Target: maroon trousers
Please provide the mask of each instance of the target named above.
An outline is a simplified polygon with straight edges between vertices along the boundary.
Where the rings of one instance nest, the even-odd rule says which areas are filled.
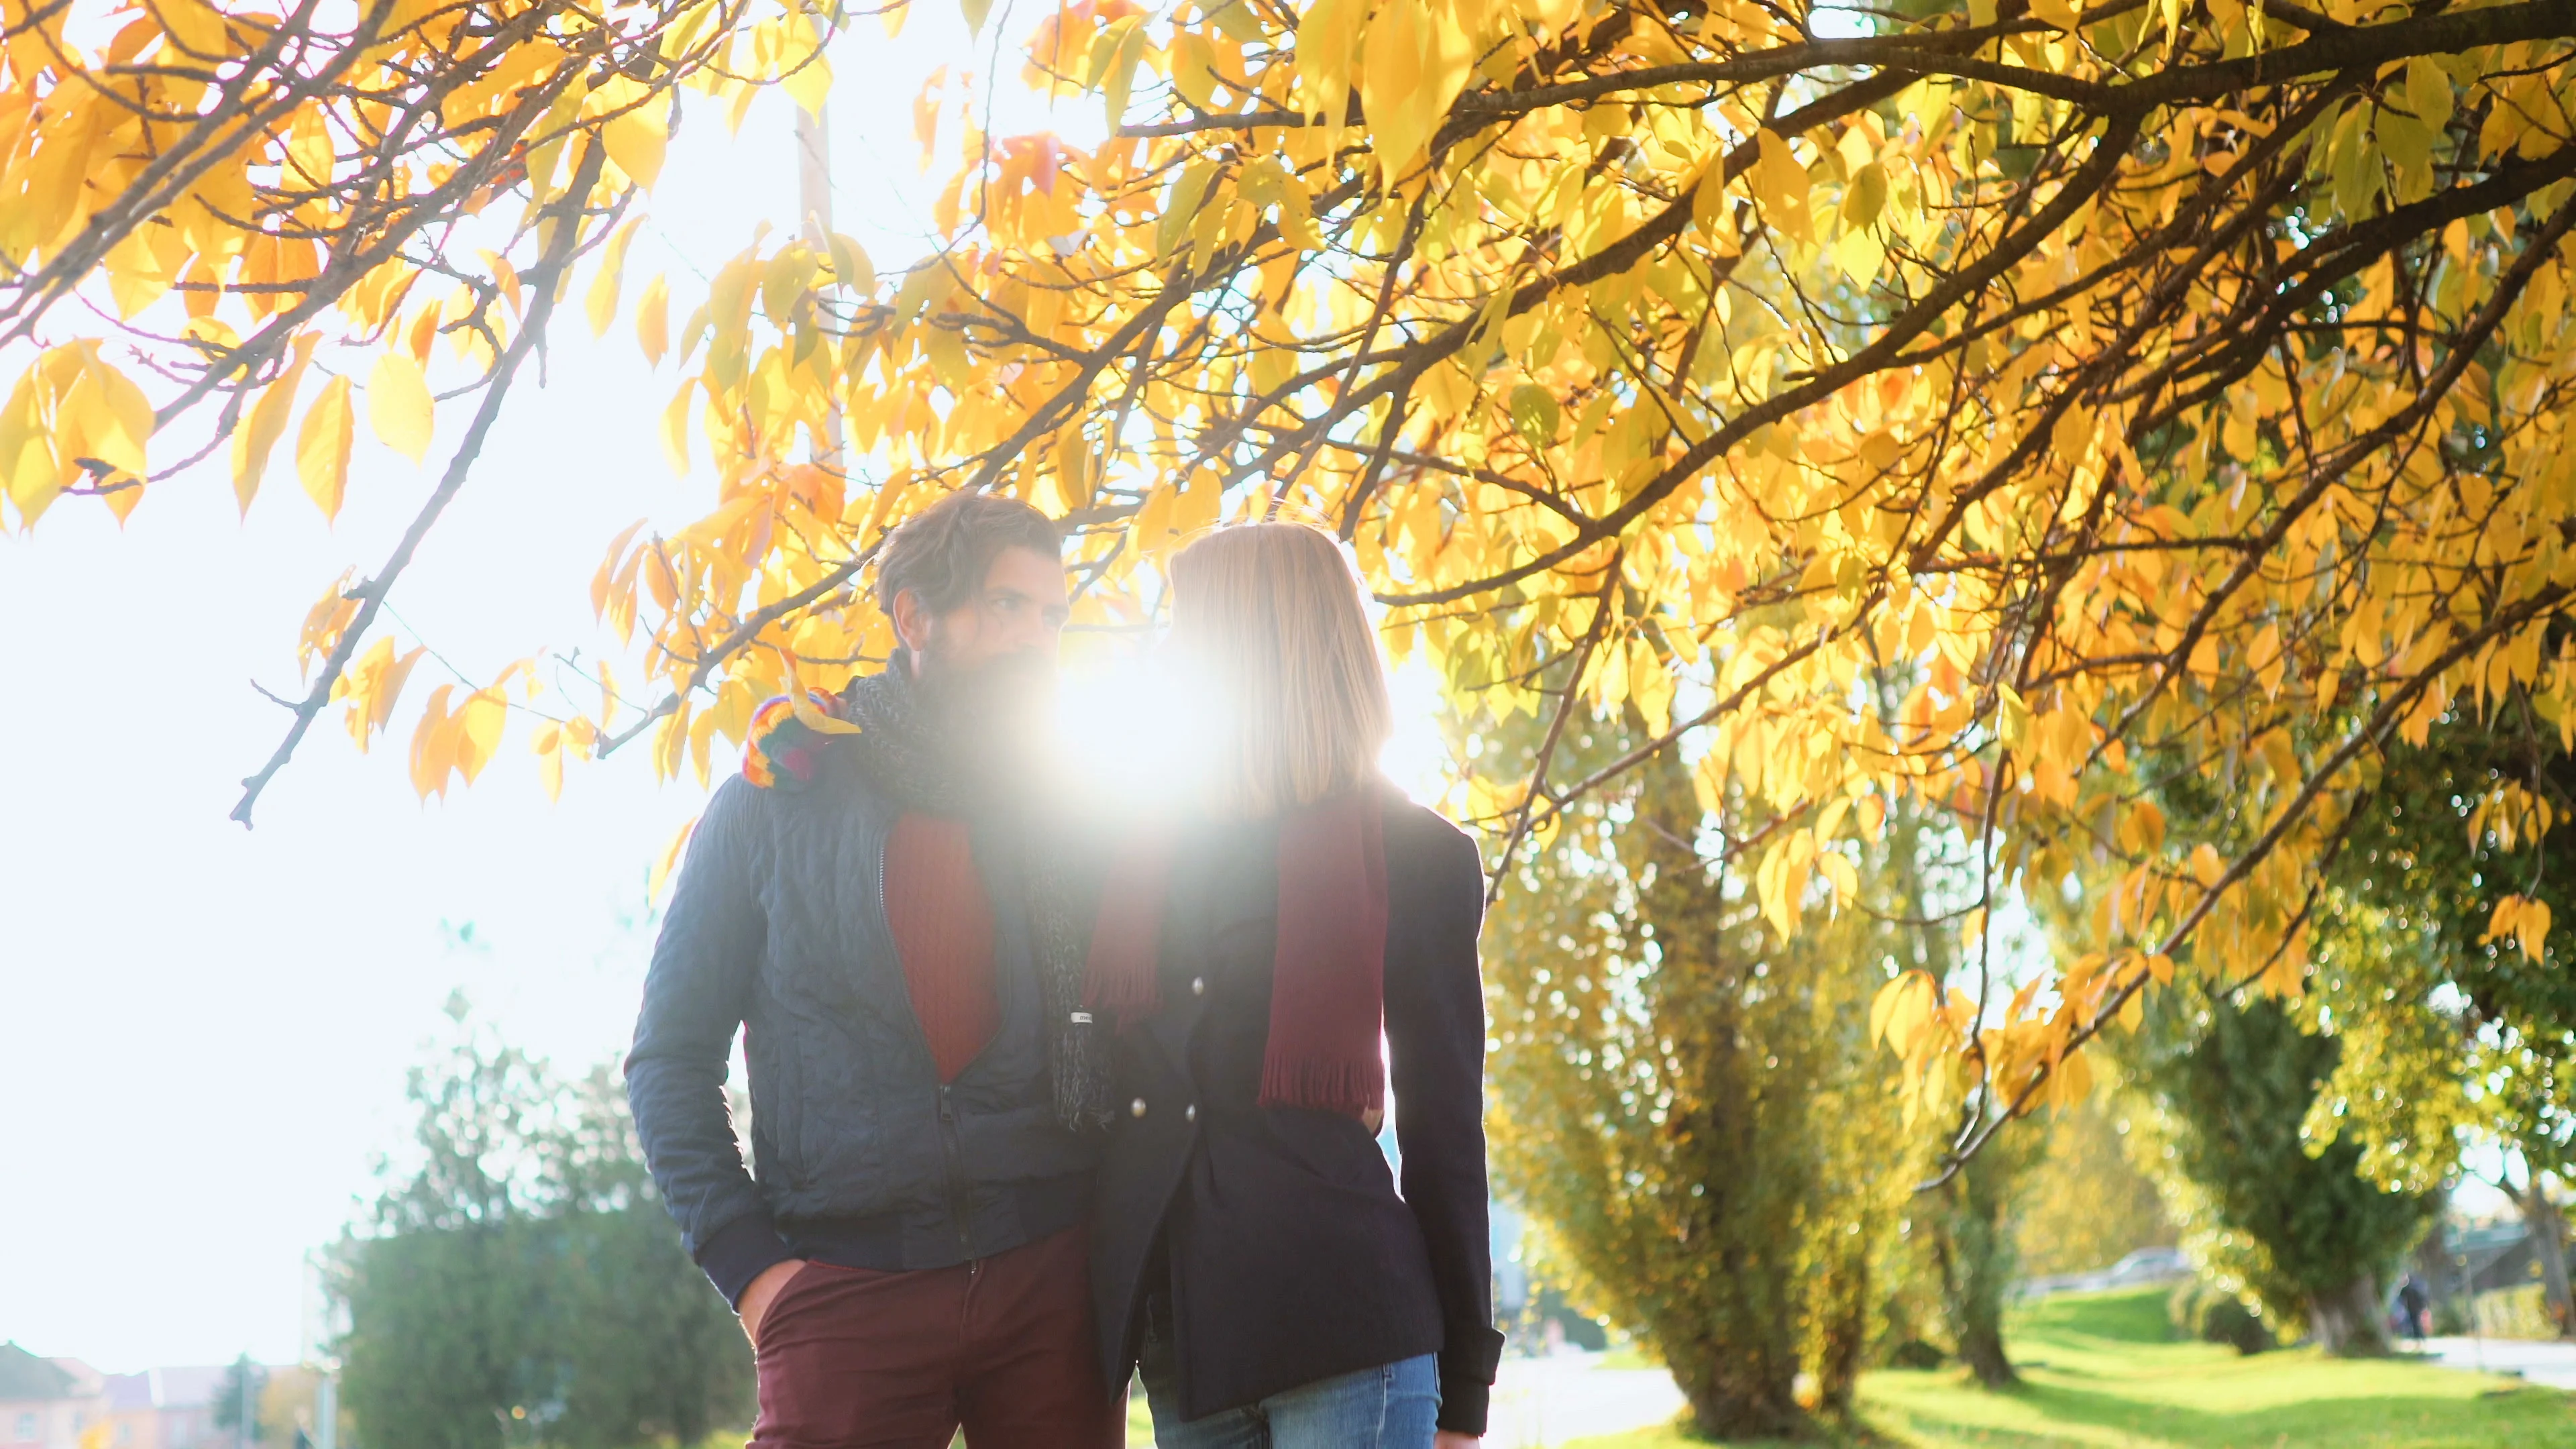
[[[879,1272],[811,1262],[794,1276],[766,1311],[757,1339],[758,1416],[751,1449],[947,1449],[962,1426],[969,1449],[1118,1449],[1124,1438],[1124,1405],[1112,1403],[1099,1379],[1088,1295],[1086,1235],[1076,1227],[986,1259],[932,1271]]]

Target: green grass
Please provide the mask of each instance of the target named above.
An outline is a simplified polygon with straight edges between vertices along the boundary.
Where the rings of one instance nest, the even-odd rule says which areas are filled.
[[[1152,1421],[1145,1392],[1141,1384],[1131,1380],[1127,1403],[1127,1426],[1126,1443],[1129,1449],[1151,1449],[1155,1442]]]
[[[1909,1449],[2415,1449],[2563,1449],[2576,1444],[2576,1396],[2416,1362],[2334,1360],[2308,1348],[2241,1357],[2228,1348],[2171,1340],[2159,1289],[2052,1298],[2015,1316],[2008,1341],[2026,1382],[2020,1390],[1998,1394],[1980,1390],[1957,1369],[1871,1372],[1860,1382],[1859,1428],[1840,1443]],[[1577,1441],[1567,1449],[1681,1449],[1699,1443],[1670,1428]]]

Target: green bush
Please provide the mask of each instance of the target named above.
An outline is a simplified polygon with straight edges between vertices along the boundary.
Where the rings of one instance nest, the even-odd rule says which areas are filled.
[[[2232,1346],[2241,1354],[2252,1355],[2275,1346],[2270,1329],[2257,1310],[2248,1306],[2240,1297],[2195,1277],[2176,1286],[2168,1300],[2168,1316],[2175,1329],[2185,1337]]]
[[[2552,1339],[2558,1335],[2548,1313],[2542,1284],[2534,1283],[2512,1288],[2481,1293],[2475,1299],[2476,1331],[2488,1337],[2519,1339]]]

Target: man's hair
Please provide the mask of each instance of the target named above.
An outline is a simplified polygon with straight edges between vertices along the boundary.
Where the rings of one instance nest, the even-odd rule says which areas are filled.
[[[951,493],[900,526],[887,539],[877,566],[876,589],[877,601],[891,619],[898,594],[911,590],[933,614],[945,614],[976,598],[995,558],[1007,548],[1026,547],[1051,558],[1060,557],[1063,537],[1058,525],[1026,502],[979,492]]]

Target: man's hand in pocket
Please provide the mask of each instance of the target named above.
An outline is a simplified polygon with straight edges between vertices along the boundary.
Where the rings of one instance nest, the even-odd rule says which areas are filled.
[[[747,1337],[757,1349],[761,1329],[771,1305],[788,1284],[806,1265],[806,1260],[788,1259],[773,1265],[760,1273],[744,1291],[735,1308]]]

